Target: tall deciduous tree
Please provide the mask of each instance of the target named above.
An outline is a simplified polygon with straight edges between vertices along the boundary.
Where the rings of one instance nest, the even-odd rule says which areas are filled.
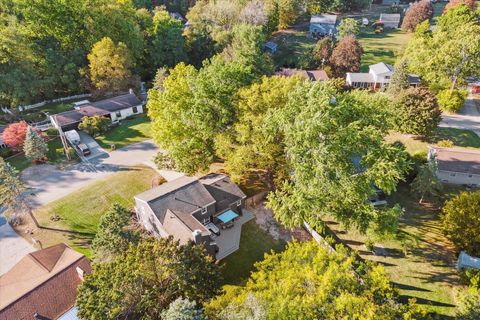
[[[458,301],[458,305],[457,310],[456,319],[461,320],[475,320],[480,318],[480,289],[472,287],[466,292],[461,293]]]
[[[443,209],[443,213],[442,220],[444,231],[446,234],[459,249],[467,251],[471,255],[480,257],[480,191],[476,191],[474,192],[463,192],[452,199],[447,201]]]
[[[355,37],[359,32],[359,26],[358,21],[352,18],[344,18],[340,23],[338,27],[338,31],[337,35],[340,40],[347,36],[353,36]]]
[[[28,125],[25,121],[21,121],[8,125],[3,132],[2,137],[5,144],[10,147],[14,149],[21,150],[25,140]]]
[[[234,123],[236,118],[236,110],[232,98],[242,86],[249,84],[253,79],[251,67],[234,62],[226,63],[221,57],[217,56],[197,71],[193,66],[187,66],[181,63],[171,70],[169,75],[163,83],[164,91],[151,90],[149,94],[148,111],[153,122],[152,127],[153,137],[160,146],[167,151],[168,156],[173,159],[179,170],[190,174],[202,169],[206,169],[215,157],[214,140],[217,134],[222,133]]]
[[[33,130],[31,126],[28,126],[25,141],[23,147],[24,152],[26,157],[33,161],[39,160],[45,157],[48,150],[48,147],[44,139],[37,132]]]
[[[475,0],[452,0],[445,6],[444,11],[445,12],[447,12],[449,10],[459,6],[460,5],[464,5],[469,7],[470,9],[475,10],[476,5]]]
[[[124,255],[117,257],[114,261],[95,265],[92,274],[87,276],[78,291],[77,302],[79,318],[86,319],[161,319],[161,314],[174,301],[181,296],[187,299],[204,303],[218,293],[220,276],[218,267],[206,253],[202,246],[195,246],[191,244],[181,246],[171,238],[165,238],[159,239],[151,238],[141,242],[136,246],[131,246]]]
[[[79,125],[79,129],[86,131],[89,135],[96,136],[101,133],[105,132],[107,130],[110,123],[110,120],[106,117],[96,115],[92,117],[89,117],[86,116],[82,118],[82,122]]]
[[[3,207],[11,209],[17,207],[19,203],[19,199],[22,193],[25,189],[23,184],[19,178],[17,172],[9,163],[4,161],[4,159],[0,157],[0,207]]]
[[[348,255],[343,247],[337,247],[337,252],[330,252],[324,247],[313,241],[304,243],[289,243],[286,250],[281,253],[266,254],[264,260],[256,264],[257,270],[253,272],[245,286],[239,287],[231,286],[225,287],[224,293],[207,304],[206,311],[212,318],[222,320],[231,319],[332,319],[419,319],[426,316],[425,310],[412,304],[405,305],[398,301],[398,296],[382,265],[365,265],[361,274],[355,274],[356,263],[354,257]],[[259,306],[252,312],[254,305]],[[254,317],[263,313],[263,317]],[[251,316],[243,318],[242,315]]]
[[[94,239],[92,243],[92,247],[95,253],[95,257],[97,261],[106,261],[111,260],[127,251],[131,243],[133,244],[138,240],[136,235],[132,230],[128,229],[130,222],[130,212],[126,209],[117,203],[100,218],[99,225]]]
[[[409,32],[414,32],[417,25],[423,22],[432,18],[434,11],[431,1],[425,0],[421,0],[423,1],[416,2],[411,5],[406,13],[402,23],[402,29]]]
[[[105,37],[94,45],[88,56],[89,64],[90,79],[95,88],[100,91],[105,91],[118,92],[127,89],[132,83],[132,75],[131,71],[133,67],[133,62],[129,51],[124,43],[115,44],[110,38]]]
[[[267,124],[267,114],[273,114],[286,106],[290,92],[303,83],[305,79],[298,77],[284,77],[275,76],[268,78],[264,77],[260,83],[241,89],[238,95],[238,119],[231,129],[216,138],[217,153],[225,160],[225,167],[232,178],[238,181],[250,170],[256,170],[271,184],[287,175],[287,171],[284,147],[281,136],[269,136],[266,130]]]
[[[360,70],[361,62],[361,58],[363,53],[363,49],[358,41],[355,37],[351,36],[345,36],[337,45],[333,51],[330,61],[334,69],[335,74],[340,77],[344,77],[347,72],[357,72]]]
[[[315,61],[316,67],[322,66],[323,67],[327,64],[328,64],[332,54],[334,46],[333,40],[329,37],[324,37],[326,38],[321,39],[317,42],[313,51],[313,60]]]
[[[441,111],[438,105],[435,95],[425,88],[411,88],[397,94],[395,105],[396,124],[397,128],[400,132],[409,134],[420,135],[425,137],[430,136],[434,133],[441,120]]]
[[[150,32],[151,42],[150,51],[149,55],[151,58],[150,62],[154,64],[150,67],[155,70],[160,67],[173,67],[181,61],[187,61],[186,43],[182,34],[183,32],[183,26],[182,22],[170,16],[166,10],[158,9],[155,12],[153,19],[153,24]]]
[[[395,226],[398,215],[398,210],[377,210],[367,201],[374,193],[373,185],[383,190],[388,194],[395,190],[397,183],[404,177],[410,166],[406,152],[397,146],[388,144],[383,139],[390,128],[389,121],[389,113],[385,107],[389,102],[387,98],[378,94],[374,95],[364,92],[356,92],[339,94],[331,87],[323,83],[315,83],[310,87],[299,87],[291,93],[286,108],[278,111],[267,120],[273,133],[283,135],[290,176],[275,192],[268,197],[268,205],[274,212],[276,217],[287,226],[297,226],[306,221],[311,225],[321,227],[323,215],[332,215],[347,226],[355,226],[363,232],[370,228],[381,233],[384,227]]]

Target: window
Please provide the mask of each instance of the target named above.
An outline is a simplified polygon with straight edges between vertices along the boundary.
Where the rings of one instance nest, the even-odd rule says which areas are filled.
[[[132,108],[133,113],[138,113],[138,108],[135,106],[133,107]]]
[[[450,176],[455,177],[457,175],[455,173],[451,173]]]
[[[115,115],[116,117],[117,118],[121,118],[121,112],[119,111],[118,112],[117,111]]]
[[[202,222],[204,226],[205,225],[206,225],[211,222],[210,219],[211,218],[205,218],[205,220],[204,218]]]
[[[237,206],[241,206],[241,200],[238,200],[236,203]]]
[[[201,214],[206,214],[207,213],[207,209],[208,208],[204,207],[202,208],[201,209]]]

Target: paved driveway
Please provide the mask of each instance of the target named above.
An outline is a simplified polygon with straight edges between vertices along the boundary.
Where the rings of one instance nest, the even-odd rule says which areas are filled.
[[[31,252],[35,251],[35,248],[29,243],[14,231],[14,230],[7,222],[0,227],[0,275],[1,275],[8,271],[12,267],[23,257],[27,254]]]
[[[470,94],[463,107],[458,114],[443,114],[441,124],[440,122],[440,127],[446,127],[460,129],[464,129],[471,130],[480,136],[480,114],[477,109],[472,95]]]
[[[89,163],[81,163],[73,165],[61,170],[51,165],[39,165],[30,167],[22,172],[22,179],[35,195],[31,200],[33,207],[40,206],[60,198],[96,180],[101,179],[112,173],[117,171],[122,168],[139,165],[145,165],[157,169],[152,160],[159,150],[152,140],[148,140],[138,143],[132,144],[128,146],[109,153],[105,153],[89,161]],[[157,170],[165,179],[170,180],[182,175],[181,173],[163,170]]]
[[[96,140],[89,135],[82,131],[78,131],[79,134],[81,142],[87,145],[91,152],[91,154],[90,155],[85,157],[89,161],[98,157],[105,156],[106,152],[98,143]]]

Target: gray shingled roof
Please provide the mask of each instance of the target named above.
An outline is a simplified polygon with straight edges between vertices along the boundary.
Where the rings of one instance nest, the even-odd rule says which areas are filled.
[[[372,83],[374,82],[373,75],[369,73],[347,73],[347,77],[349,77],[352,83],[353,82],[361,82]]]
[[[312,15],[310,22],[312,24],[336,24],[337,20],[337,15],[323,14]]]
[[[394,71],[394,67],[392,65],[384,63],[385,62],[381,62],[373,65],[368,66],[370,67],[368,68],[376,74],[381,74],[390,72]]]
[[[246,198],[246,196],[240,188],[235,184],[231,182],[229,178],[225,175],[221,174],[210,174],[200,178],[200,182],[204,185],[208,192],[212,195],[216,202],[216,207],[219,212],[227,209],[230,204],[242,199]]]
[[[401,18],[401,15],[399,14],[389,14],[383,13],[381,14],[380,15],[380,19],[382,22],[399,23]]]
[[[453,172],[472,174],[476,174],[480,175],[480,151],[466,149],[454,148],[434,148],[435,152],[435,158],[437,162],[438,170]]]

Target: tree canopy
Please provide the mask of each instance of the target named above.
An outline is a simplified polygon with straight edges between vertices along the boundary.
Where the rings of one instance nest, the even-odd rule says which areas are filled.
[[[30,126],[27,129],[25,141],[23,147],[24,152],[26,157],[32,160],[32,161],[39,160],[45,157],[48,150],[48,147],[43,137]]]
[[[23,184],[18,176],[18,172],[7,162],[2,158],[0,156],[0,206],[11,209],[16,207],[19,203],[18,200],[25,188]]]
[[[265,255],[265,259],[256,264],[256,270],[251,275],[245,286],[225,286],[223,294],[211,301],[206,307],[207,314],[213,319],[379,319],[418,319],[426,315],[422,308],[399,303],[397,294],[389,280],[382,265],[367,265],[359,275],[355,271],[357,264],[354,257],[348,255],[343,247],[337,247],[337,252],[331,252],[314,241],[304,243],[290,242],[284,252]]]
[[[333,51],[330,61],[332,65],[335,74],[339,77],[344,77],[347,72],[357,72],[360,70],[361,62],[361,58],[363,53],[363,49],[357,39],[351,35],[347,35],[337,44]]]
[[[172,302],[181,297],[185,297],[190,300],[204,303],[218,293],[220,276],[218,266],[214,263],[212,258],[206,254],[202,246],[195,246],[191,244],[181,246],[171,238],[149,238],[134,246],[130,246],[128,250],[111,262],[103,263],[94,265],[92,274],[86,276],[85,280],[78,289],[77,304],[79,317],[83,319],[161,319],[162,312],[167,309]]]
[[[415,31],[417,25],[423,22],[432,18],[434,12],[432,2],[427,0],[423,0],[418,2],[413,3],[409,8],[406,13],[402,23],[402,29],[406,31],[411,32]]]

